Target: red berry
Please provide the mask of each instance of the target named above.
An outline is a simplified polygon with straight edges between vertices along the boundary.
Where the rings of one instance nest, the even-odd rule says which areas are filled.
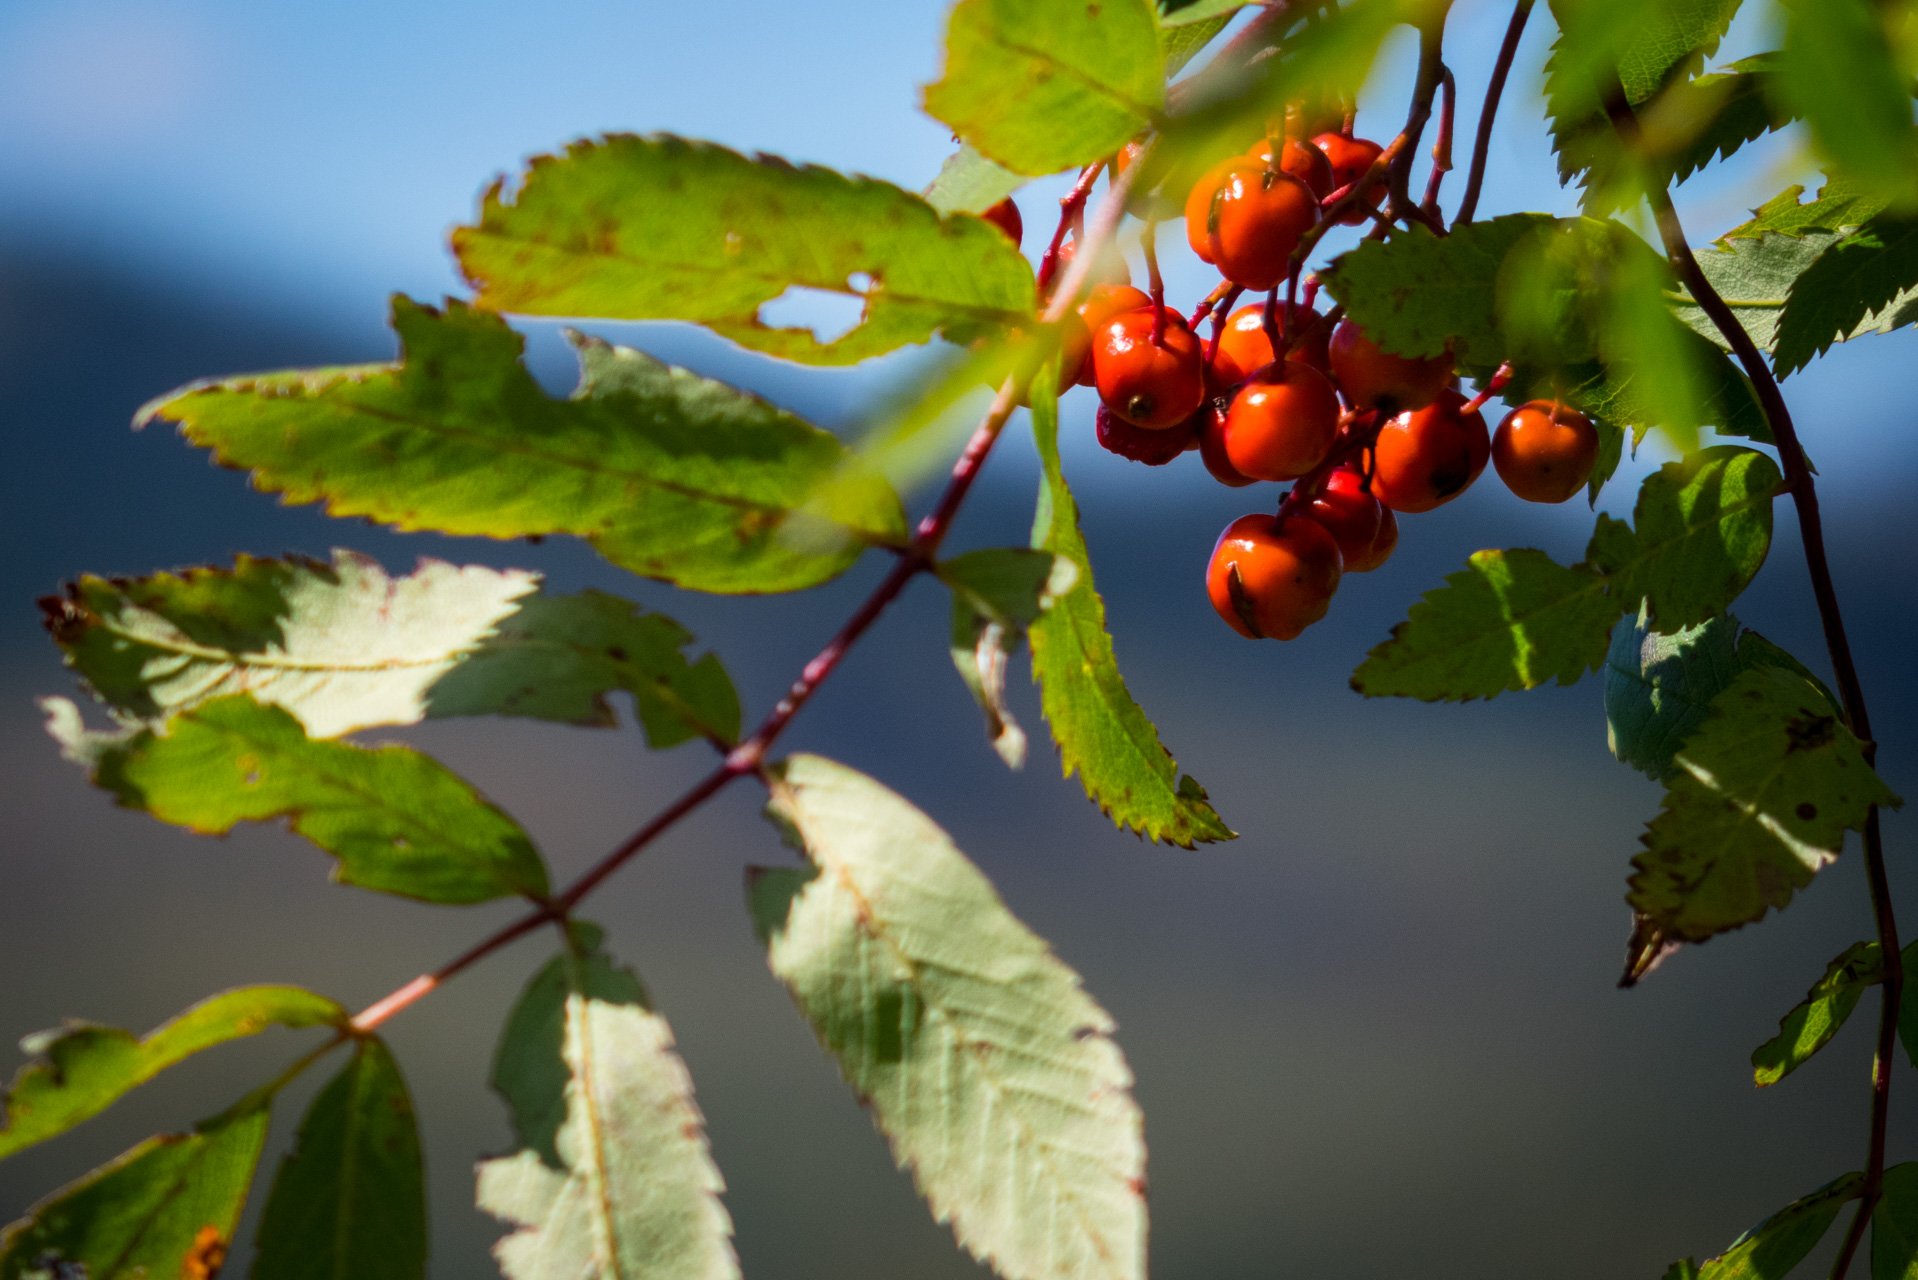
[[[1021,216],[1016,204],[1009,197],[1000,201],[983,212],[979,216],[998,227],[1016,246],[1022,243],[1023,228]]]
[[[1363,476],[1353,468],[1342,466],[1331,471],[1322,487],[1297,513],[1324,526],[1338,544],[1346,573],[1367,572],[1381,566],[1394,550],[1399,536],[1395,514],[1366,489]]]
[[[1498,474],[1511,491],[1524,500],[1541,503],[1562,503],[1585,487],[1595,464],[1599,443],[1596,428],[1586,416],[1553,401],[1535,400],[1509,413],[1500,424],[1492,440],[1492,457]]]
[[[1317,222],[1318,204],[1308,187],[1297,179],[1240,156],[1212,169],[1194,186],[1185,206],[1188,241],[1201,258],[1218,266],[1225,278],[1248,289],[1270,289],[1286,277],[1290,256],[1300,237]]]
[[[1247,638],[1293,639],[1306,627],[1324,617],[1341,575],[1340,551],[1332,535],[1314,521],[1296,517],[1284,520],[1262,513],[1241,517],[1225,530],[1216,544],[1207,574],[1207,592],[1217,612],[1232,627]]]
[[[1168,312],[1161,343],[1152,342],[1154,316],[1151,309],[1123,312],[1095,332],[1092,352],[1095,382],[1102,400],[1116,415],[1141,428],[1162,429],[1178,426],[1198,408],[1204,397],[1202,346],[1176,315]]]
[[[1100,330],[1113,318],[1128,311],[1151,307],[1150,295],[1129,285],[1102,283],[1094,285],[1075,313],[1086,325],[1087,335],[1083,358],[1075,366],[1079,373],[1072,381],[1085,386],[1095,385],[1091,357],[1091,334]]]
[[[1224,437],[1224,425],[1229,414],[1230,401],[1222,397],[1209,400],[1199,410],[1198,445],[1202,461],[1208,472],[1217,480],[1230,487],[1243,487],[1256,483],[1255,478],[1243,475],[1231,463],[1225,452]]]
[[[1321,133],[1313,141],[1326,156],[1332,173],[1334,190],[1346,187],[1363,176],[1382,153],[1383,148],[1368,139],[1346,137],[1342,132]],[[1374,184],[1365,197],[1365,203],[1376,209],[1382,197],[1384,185],[1382,181]],[[1357,225],[1368,220],[1368,215],[1355,207],[1339,219],[1343,224]]]
[[[1272,345],[1264,333],[1262,304],[1251,304],[1232,312],[1222,332],[1212,371],[1219,381],[1227,386],[1241,382],[1274,360]],[[1286,357],[1307,364],[1323,373],[1330,371],[1327,356],[1329,332],[1319,321],[1318,313],[1301,309],[1298,315],[1305,340]],[[1282,343],[1284,310],[1281,306],[1278,311]]]
[[[1108,247],[1094,264],[1089,279],[1094,284],[1128,285],[1131,279],[1129,268],[1122,255]],[[1060,246],[1056,264],[1055,278],[1064,276],[1076,254],[1078,245],[1076,240],[1068,240]]]
[[[1306,184],[1316,198],[1322,199],[1336,188],[1332,167],[1325,154],[1315,143],[1288,136],[1284,144],[1281,170]],[[1271,156],[1270,139],[1263,139],[1246,153],[1260,164],[1269,165]]]
[[[1102,447],[1124,458],[1150,466],[1164,466],[1185,451],[1192,443],[1198,423],[1197,415],[1169,429],[1149,429],[1132,424],[1114,414],[1102,404],[1095,415],[1096,437]]]
[[[1453,366],[1449,354],[1431,358],[1410,358],[1388,353],[1373,343],[1355,323],[1348,319],[1341,322],[1330,338],[1328,354],[1331,371],[1348,403],[1355,409],[1380,409],[1390,413],[1422,408],[1432,403],[1451,381]]]
[[[1236,471],[1252,478],[1279,481],[1296,479],[1321,463],[1338,435],[1339,407],[1336,393],[1324,375],[1297,361],[1270,364],[1245,383],[1233,401],[1223,431],[1226,456]]]
[[[1428,511],[1456,497],[1480,475],[1490,455],[1491,447],[1485,422],[1480,412],[1459,413],[1465,399],[1456,391],[1447,389],[1429,407],[1401,414],[1389,421],[1377,436],[1372,484],[1373,495],[1397,512],[1416,513]]]

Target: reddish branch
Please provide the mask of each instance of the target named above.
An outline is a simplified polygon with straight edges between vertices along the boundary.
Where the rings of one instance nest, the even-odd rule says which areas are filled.
[[[1755,388],[1779,454],[1785,482],[1796,508],[1805,556],[1837,686],[1849,726],[1860,740],[1867,763],[1875,764],[1875,746],[1860,680],[1847,637],[1828,562],[1815,483],[1779,386],[1754,342],[1701,270],[1691,250],[1665,185],[1659,184],[1647,192],[1667,255],[1679,278],[1733,350]],[[1871,1115],[1867,1158],[1860,1201],[1830,1275],[1836,1280],[1845,1276],[1882,1192],[1890,1089],[1904,979],[1898,931],[1884,862],[1878,807],[1868,809],[1863,841],[1869,888],[1883,962],[1880,1021],[1873,1062]],[[1621,86],[1614,77],[1606,96],[1606,110],[1623,143],[1636,151],[1643,143],[1639,125]]]
[[[1491,136],[1498,108],[1513,60],[1535,0],[1517,0],[1488,85],[1478,124],[1466,191],[1453,222],[1454,226],[1468,223],[1473,219],[1482,188]]]

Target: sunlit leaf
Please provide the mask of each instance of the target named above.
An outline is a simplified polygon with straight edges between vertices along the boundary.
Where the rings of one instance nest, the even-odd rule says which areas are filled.
[[[1783,45],[1774,82],[1781,102],[1807,122],[1817,148],[1853,181],[1907,204],[1918,196],[1913,166],[1918,164],[1918,126],[1913,123],[1911,87],[1895,61],[1881,8],[1870,0],[1789,0],[1781,6],[1785,16]]]
[[[423,1165],[412,1105],[398,1068],[382,1041],[370,1037],[357,1040],[351,1060],[314,1098],[300,1126],[296,1149],[281,1162],[261,1219],[251,1280],[417,1280],[426,1274],[427,1226]]]
[[[1803,186],[1793,185],[1753,212],[1753,218],[1728,232],[1720,240],[1724,244],[1740,237],[1761,238],[1767,231],[1799,237],[1811,231],[1837,231],[1862,225],[1884,209],[1887,202],[1884,195],[1843,176],[1829,177],[1814,200],[1802,202]]]
[[[1079,523],[1077,506],[1061,470],[1053,366],[1048,366],[1031,388],[1032,427],[1044,474],[1031,539],[1036,548],[1068,558],[1079,572],[1072,588],[1030,626],[1033,676],[1041,685],[1042,705],[1060,754],[1065,777],[1077,771],[1088,796],[1119,825],[1155,839],[1183,846],[1235,837],[1211,806],[1202,787],[1189,774],[1182,777],[1154,727],[1131,696],[1118,669]]]
[[[956,151],[943,162],[940,172],[923,193],[925,200],[941,214],[965,213],[980,214],[1011,195],[1029,180],[1026,176],[1012,172],[981,155],[970,143],[962,143]]]
[[[1742,236],[1695,249],[1694,255],[1703,273],[1760,351],[1771,351],[1792,284],[1839,235],[1835,232],[1811,231],[1798,236],[1767,232],[1755,238]],[[1686,325],[1721,348],[1730,351],[1730,345],[1707,314],[1690,297],[1689,291],[1680,286],[1672,311]]]
[[[527,314],[699,322],[748,348],[808,363],[849,364],[939,335],[964,344],[1030,318],[1036,301],[1031,267],[999,230],[972,217],[943,218],[924,199],[886,183],[665,135],[617,135],[572,144],[563,155],[534,157],[517,191],[508,196],[497,187],[486,195],[477,224],[454,230],[453,246],[482,307]],[[796,286],[857,298],[865,307],[860,324],[827,344],[806,329],[769,327],[760,320],[760,308]]]
[[[1708,718],[1685,742],[1675,758],[1677,769],[1658,815],[1642,838],[1646,850],[1634,858],[1627,899],[1638,919],[1628,958],[1628,977],[1647,959],[1674,942],[1698,942],[1760,919],[1769,909],[1780,909],[1840,852],[1845,831],[1862,829],[1870,806],[1902,803],[1866,764],[1860,744],[1813,682],[1783,667],[1761,666],[1744,672],[1713,700]]]
[[[441,903],[471,903],[512,894],[543,896],[548,886],[543,862],[518,824],[431,757],[400,745],[370,749],[308,737],[291,714],[236,693],[178,713],[158,732],[147,728],[118,737],[86,734],[70,701],[47,698],[48,726],[69,757],[89,768],[96,784],[114,793],[122,804],[203,834],[224,834],[239,822],[286,818],[291,829],[337,857],[336,881]]]
[[[1385,643],[1374,648],[1352,677],[1352,688],[1368,696],[1408,696],[1428,701],[1491,698],[1503,691],[1533,688],[1556,678],[1560,684],[1572,684],[1605,658],[1608,634],[1620,611],[1620,603],[1608,593],[1606,579],[1583,566],[1564,568],[1536,549],[1475,552],[1465,570],[1447,577],[1447,586],[1427,593]]]
[[[77,1021],[26,1038],[22,1047],[35,1058],[16,1074],[0,1114],[0,1159],[65,1131],[101,1111],[129,1091],[187,1057],[230,1040],[253,1035],[272,1025],[296,1028],[345,1025],[350,1015],[333,1001],[293,986],[249,986],[231,990],[206,999],[140,1039],[121,1029]]]
[[[1779,1034],[1752,1053],[1756,1086],[1772,1085],[1805,1063],[1837,1034],[1866,990],[1883,979],[1880,947],[1877,943],[1856,943],[1828,964],[1825,974],[1809,990],[1806,998],[1781,1018]]]
[[[1197,0],[1194,4],[1161,18],[1160,45],[1165,64],[1164,71],[1168,79],[1178,74],[1221,32],[1231,23],[1236,11],[1252,0]],[[1196,16],[1188,17],[1193,11],[1199,11]]]
[[[1774,362],[1781,376],[1802,368],[1834,343],[1867,331],[1885,331],[1918,321],[1918,219],[1881,215],[1823,249],[1795,280],[1778,324]]]
[[[1665,634],[1701,623],[1721,612],[1740,594],[1764,562],[1771,542],[1773,501],[1783,479],[1774,461],[1758,451],[1727,445],[1708,448],[1681,461],[1666,464],[1642,483],[1631,526],[1601,513],[1587,553],[1587,562],[1611,578],[1613,592],[1623,605],[1648,598],[1648,622]]]
[[[518,1228],[493,1247],[509,1280],[733,1280],[740,1274],[730,1241],[731,1223],[718,1198],[724,1183],[711,1160],[688,1074],[664,1019],[652,1011],[637,977],[599,951],[599,929],[575,923],[569,949],[535,974],[508,1018],[494,1063],[493,1085],[509,1103],[521,1150],[481,1162],[478,1174],[478,1207]]]
[[[1104,159],[1154,122],[1164,105],[1165,69],[1152,0],[959,0],[948,19],[942,79],[925,87],[925,109],[984,155],[1016,172],[1038,176]]]
[[[1874,1208],[1872,1219],[1871,1280],[1907,1280],[1918,1268],[1918,1162],[1906,1162],[1884,1169],[1880,1200]]]
[[[1256,0],[1160,0],[1161,26],[1170,29],[1212,22],[1220,18],[1227,18]]]
[[[915,1181],[937,1219],[950,1223],[961,1244],[1008,1280],[1066,1276],[1126,1280],[1145,1274],[1144,1143],[1129,1070],[1113,1039],[1114,1023],[1044,943],[1009,912],[985,877],[926,815],[870,778],[820,757],[797,754],[774,769],[769,814],[815,865],[806,871],[754,869],[749,878],[750,904],[770,962]]]
[[[245,1105],[201,1125],[193,1132],[152,1138],[41,1201],[0,1234],[0,1275],[10,1280],[30,1274],[43,1260],[64,1262],[82,1269],[86,1280],[157,1280],[161,1277],[210,1280],[225,1262],[267,1130],[269,1111],[265,1104]]]
[[[1773,1214],[1739,1237],[1725,1252],[1695,1270],[1696,1280],[1782,1280],[1817,1246],[1844,1205],[1862,1194],[1862,1176],[1855,1173],[1843,1176]]]
[[[817,584],[846,569],[867,544],[904,540],[904,518],[896,497],[877,475],[834,485],[828,503],[814,502],[822,482],[850,466],[848,453],[832,436],[753,396],[597,340],[581,339],[582,386],[572,400],[550,399],[520,362],[524,341],[497,317],[451,302],[443,314],[396,297],[392,319],[406,353],[402,364],[259,375],[193,385],[159,400],[142,413],[178,421],[189,441],[211,448],[222,464],[254,471],[254,484],[295,504],[323,500],[334,516],[363,516],[401,528],[501,538],[565,533],[585,538],[616,565],[696,589],[729,592],[790,590]],[[819,534],[800,546],[790,531],[803,526]]]
[[[1026,754],[1026,737],[1004,701],[1007,665],[1025,639],[1027,628],[1077,581],[1078,568],[1069,558],[1026,548],[997,548],[971,552],[939,564],[935,570],[952,591],[951,656],[961,678],[986,714],[988,740],[1011,768],[1022,768]]]

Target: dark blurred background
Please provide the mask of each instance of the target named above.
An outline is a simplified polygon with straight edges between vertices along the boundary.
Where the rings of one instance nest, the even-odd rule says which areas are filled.
[[[1407,519],[1396,559],[1346,582],[1327,621],[1287,646],[1241,641],[1206,606],[1201,569],[1219,528],[1260,500],[1213,485],[1192,457],[1150,473],[1091,447],[1089,400],[1068,399],[1067,451],[1119,655],[1134,693],[1243,839],[1190,853],[1115,832],[1054,765],[1022,667],[1015,705],[1040,740],[1024,774],[1006,773],[945,656],[943,592],[915,586],[786,739],[870,771],[939,819],[1117,1016],[1147,1120],[1158,1276],[1656,1276],[1673,1257],[1716,1252],[1761,1215],[1863,1161],[1872,1001],[1827,1052],[1781,1086],[1754,1092],[1746,1058],[1831,957],[1871,928],[1855,847],[1784,915],[1675,957],[1637,991],[1614,990],[1627,925],[1622,878],[1659,792],[1607,754],[1597,680],[1457,708],[1360,700],[1345,677],[1414,599],[1481,546],[1535,545],[1576,560],[1591,526],[1585,507],[1529,508],[1489,479],[1442,512]],[[10,1038],[77,1016],[145,1031],[206,994],[249,980],[303,983],[357,1007],[459,951],[514,908],[435,909],[327,885],[325,857],[277,828],[199,839],[113,807],[42,736],[33,697],[72,689],[31,603],[66,579],[348,545],[406,573],[419,555],[542,569],[559,587],[620,590],[681,619],[721,652],[757,715],[874,579],[876,564],[796,598],[708,599],[625,577],[579,547],[408,537],[276,505],[169,434],[126,430],[142,400],[202,374],[390,357],[384,296],[457,290],[440,242],[491,175],[572,137],[605,128],[670,129],[923,185],[951,144],[916,108],[916,85],[937,74],[941,4],[848,0],[822,6],[607,3],[253,6],[233,0],[12,0],[0,17],[0,415],[8,446],[0,520],[0,1033]],[[673,1024],[700,1092],[748,1274],[793,1279],[977,1274],[928,1216],[770,976],[741,911],[741,865],[786,857],[742,787],[683,825],[590,904]],[[1822,476],[1832,552],[1892,786],[1917,794],[1910,484],[1918,472],[1907,376],[1918,342],[1905,334],[1854,342],[1787,387]],[[635,736],[488,719],[409,731],[522,819],[564,881],[708,767],[696,746],[649,755]],[[509,1143],[485,1070],[504,1009],[547,946],[532,939],[492,959],[389,1025],[425,1127],[437,1277],[487,1276],[496,1228],[471,1208],[471,1161]],[[81,1129],[0,1166],[0,1220],[139,1139],[216,1111],[307,1043],[274,1031],[188,1062]],[[848,430],[923,354],[845,373],[781,367],[679,326],[589,326]],[[1542,9],[1523,48],[1484,210],[1574,207],[1552,182],[1536,87],[1551,33]],[[1737,612],[1822,672],[1827,670],[1789,509],[1781,503],[1775,554]],[[1717,234],[1809,166],[1788,134],[1684,194],[1695,240]],[[1023,428],[1004,441],[953,547],[1023,541],[1037,473]],[[1462,3],[1450,36],[1470,126],[1506,6]],[[1389,135],[1410,81],[1401,40],[1368,87],[1364,131]],[[533,367],[559,392],[572,374],[554,326],[527,325]],[[1908,818],[1886,833],[1900,904],[1916,907]],[[1623,515],[1644,472],[1671,455],[1650,441],[1601,500]],[[1901,1066],[1893,1158],[1914,1156],[1913,1077]],[[282,1100],[269,1171],[321,1072]],[[1057,183],[1021,195],[1033,244]],[[1742,18],[1726,57],[1764,46],[1763,21]],[[1170,272],[1179,299],[1206,287],[1183,254]],[[798,300],[786,314],[830,325],[831,311]]]

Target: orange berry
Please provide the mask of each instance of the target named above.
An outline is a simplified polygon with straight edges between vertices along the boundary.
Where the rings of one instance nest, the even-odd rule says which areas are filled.
[[[1215,609],[1228,624],[1245,637],[1290,640],[1325,615],[1342,573],[1339,547],[1331,534],[1312,520],[1294,517],[1282,521],[1262,513],[1240,517],[1221,534],[1208,567],[1207,590]]]
[[[1179,425],[1197,409],[1204,397],[1202,346],[1175,314],[1168,312],[1161,344],[1152,342],[1153,314],[1150,308],[1117,315],[1095,332],[1092,352],[1095,384],[1106,407],[1135,426],[1162,430]]]
[[[1346,187],[1363,176],[1382,153],[1383,148],[1368,139],[1346,137],[1343,133],[1329,132],[1318,135],[1313,141],[1326,156],[1333,176],[1333,190]],[[1369,220],[1368,215],[1358,208],[1354,208],[1341,217],[1340,222],[1347,225],[1357,225]],[[1376,210],[1384,193],[1382,181],[1374,184],[1367,194],[1365,203]]]
[[[1367,490],[1363,476],[1351,467],[1341,466],[1331,471],[1320,491],[1309,498],[1297,514],[1323,525],[1339,545],[1345,573],[1368,572],[1383,564],[1395,548],[1399,536],[1395,514]]]
[[[1338,434],[1339,408],[1336,393],[1324,375],[1297,361],[1270,364],[1246,382],[1232,402],[1223,430],[1225,453],[1236,472],[1257,479],[1284,481],[1298,478],[1322,462]]]
[[[1281,165],[1283,171],[1304,183],[1318,199],[1323,200],[1336,186],[1331,165],[1325,154],[1315,143],[1289,136],[1285,140]],[[1271,158],[1270,139],[1262,139],[1247,152],[1248,156],[1263,165],[1269,165]]]
[[[1217,354],[1213,364],[1214,376],[1223,384],[1230,385],[1242,382],[1274,359],[1272,346],[1263,329],[1263,304],[1250,304],[1233,312],[1222,330]],[[1288,354],[1288,359],[1307,364],[1323,373],[1329,372],[1327,353],[1329,331],[1318,322],[1321,318],[1318,313],[1301,309],[1298,315],[1305,340]],[[1278,311],[1282,343],[1284,309]]]
[[[1431,358],[1408,358],[1381,350],[1350,318],[1342,321],[1331,336],[1328,353],[1331,371],[1349,405],[1356,409],[1380,409],[1390,413],[1421,408],[1433,402],[1452,380],[1453,365],[1449,354]]]
[[[1388,422],[1379,433],[1374,452],[1373,495],[1397,512],[1416,513],[1432,510],[1462,493],[1482,472],[1492,451],[1484,417],[1477,411],[1462,415],[1463,395],[1447,388],[1433,403],[1422,409],[1402,413]]]
[[[1524,500],[1540,503],[1562,503],[1577,493],[1587,484],[1595,464],[1600,441],[1595,427],[1586,416],[1553,401],[1534,400],[1506,415],[1492,438],[1492,457],[1498,474],[1511,491]]]

